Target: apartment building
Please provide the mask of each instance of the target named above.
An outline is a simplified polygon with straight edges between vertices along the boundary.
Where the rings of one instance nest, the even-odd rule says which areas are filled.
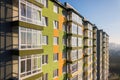
[[[97,42],[97,33],[98,29],[95,25],[93,28],[93,80],[97,80],[97,45],[98,47]]]
[[[104,30],[98,30],[97,35],[97,42],[98,46],[97,51],[98,51],[97,56],[97,78],[98,80],[102,80],[102,75],[103,77],[102,70],[102,61],[103,63],[102,59],[103,61],[102,56],[103,51],[102,53],[103,49],[103,43],[102,45],[103,41],[103,33],[102,35],[103,31]],[[100,76],[100,74],[101,74],[101,75]]]
[[[109,70],[109,56],[108,45],[109,41],[108,40],[109,36],[102,30],[98,30],[97,34],[98,38],[97,36],[98,41],[97,39],[98,44],[97,48],[98,46],[97,52],[98,50],[97,55],[97,79],[100,80],[108,80]]]
[[[101,76],[100,80],[108,80],[109,66],[109,53],[108,48],[109,40],[109,36],[101,30],[97,30],[99,29],[89,21],[85,20],[83,16],[80,15],[78,11],[69,4],[67,3],[63,4],[61,3],[57,0],[0,0],[0,80],[55,80],[99,80],[99,76]]]
[[[83,80],[82,75],[83,77],[83,43],[82,45],[83,41],[83,21],[82,23],[83,17],[79,14],[78,13],[78,12],[67,3],[64,5],[68,8],[67,10],[68,14],[67,15],[67,36],[68,34],[67,39],[67,68],[68,72],[67,70],[68,76],[68,80]]]
[[[94,25],[88,21],[84,21],[84,79],[82,80],[93,80],[93,76],[92,72],[93,68],[93,29]]]
[[[109,71],[108,65],[109,67],[109,60],[108,62],[109,59],[108,54],[109,56],[108,45],[108,37],[109,37],[104,31],[103,34],[103,58],[102,56],[103,62],[103,67],[102,65],[103,71],[102,70],[103,78],[102,76],[103,80],[108,80],[108,73],[109,75],[108,69]]]

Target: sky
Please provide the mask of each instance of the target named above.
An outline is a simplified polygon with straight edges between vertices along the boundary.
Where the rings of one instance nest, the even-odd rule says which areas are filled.
[[[94,24],[100,29],[102,29],[106,32],[107,32],[110,37],[109,40],[110,38],[109,42],[120,44],[120,0],[58,0],[63,3],[66,2],[67,2],[71,5],[76,9],[78,10],[80,14],[86,18],[88,20]]]

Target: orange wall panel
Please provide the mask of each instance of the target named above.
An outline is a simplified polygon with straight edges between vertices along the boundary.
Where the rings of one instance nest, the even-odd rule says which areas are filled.
[[[53,35],[56,37],[60,36],[59,35],[59,30],[55,29],[54,30]]]
[[[63,23],[65,20],[64,16],[59,14],[59,30],[62,30]]]
[[[54,45],[53,47],[53,51],[54,53],[58,53],[59,51],[59,46],[58,45]]]
[[[55,80],[59,80],[57,76],[56,78],[52,79]]]

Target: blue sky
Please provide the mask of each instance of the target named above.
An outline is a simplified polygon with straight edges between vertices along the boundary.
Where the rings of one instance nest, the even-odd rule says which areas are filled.
[[[119,43],[120,45],[120,0],[58,0],[63,3],[66,2],[68,2],[70,4],[76,9],[80,12],[79,13],[89,20],[91,23],[92,21],[92,23],[97,25],[99,29],[102,29],[109,34],[110,38],[110,42]]]

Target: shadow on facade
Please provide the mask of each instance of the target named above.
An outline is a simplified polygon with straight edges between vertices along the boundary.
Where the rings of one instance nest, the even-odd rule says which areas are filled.
[[[13,67],[14,61],[12,60],[16,58],[13,58],[13,56],[11,52],[11,50],[13,47],[13,42],[12,37],[13,39],[12,30],[12,23],[11,23],[13,20],[13,14],[14,16],[13,11],[13,6],[14,6],[12,2],[15,0],[0,0],[0,80],[12,80],[13,76],[16,75],[18,75],[12,71],[14,71]]]

